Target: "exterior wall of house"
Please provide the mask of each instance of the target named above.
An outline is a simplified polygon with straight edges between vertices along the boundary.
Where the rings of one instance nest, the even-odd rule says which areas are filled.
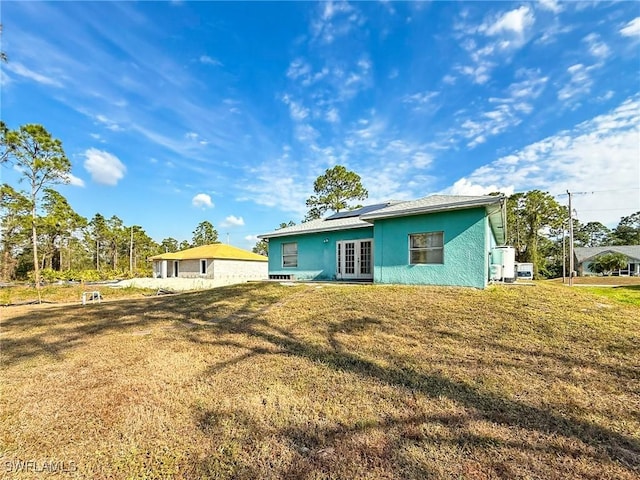
[[[211,277],[220,280],[225,280],[231,283],[237,283],[252,280],[266,280],[268,277],[268,263],[264,261],[230,260],[221,259],[214,259],[212,269],[210,266]]]
[[[212,259],[207,259],[207,274],[203,275],[200,272],[200,259],[195,259],[191,260],[179,260],[178,271],[178,278],[214,278],[214,273],[211,268],[213,261]],[[171,272],[171,276],[173,276],[173,262],[172,260],[169,269]]]
[[[337,259],[336,258],[337,241],[373,238],[373,227],[364,227],[349,230],[333,231],[292,236],[269,238],[269,275],[291,275],[294,280],[335,280]],[[298,267],[282,267],[282,243],[298,243]]]
[[[374,232],[374,283],[451,285],[485,288],[488,280],[488,254],[493,235],[489,230],[485,207],[387,219],[376,220]],[[409,256],[409,234],[444,231],[444,264],[432,264],[410,265]]]
[[[223,280],[229,280],[229,283],[236,283],[251,280],[264,280],[268,278],[268,263],[260,261],[216,259],[206,259],[207,265],[207,274],[201,274],[200,265],[201,258],[192,260],[178,260],[178,278],[197,278]],[[165,277],[162,276],[162,264],[163,260],[154,260],[154,277],[159,278],[174,278],[174,260],[166,260],[166,266]]]

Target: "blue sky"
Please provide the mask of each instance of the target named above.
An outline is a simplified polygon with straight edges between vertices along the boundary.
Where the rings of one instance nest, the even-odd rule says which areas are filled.
[[[59,188],[77,212],[86,217],[118,215],[127,225],[140,224],[157,242],[167,237],[190,240],[195,227],[204,219],[214,223],[222,240],[247,249],[255,244],[257,234],[271,231],[281,222],[302,220],[315,178],[338,163],[360,174],[371,203],[391,199],[412,199],[436,193],[476,195],[498,190],[510,193],[538,188],[556,195],[567,191],[586,192],[573,200],[581,222],[597,220],[610,225],[640,209],[640,2],[543,2],[353,2],[236,2],[1,2],[2,48],[10,58],[1,68],[1,115],[11,129],[26,123],[40,123],[61,141],[73,165],[72,184]],[[3,168],[2,181],[17,185],[17,172]]]

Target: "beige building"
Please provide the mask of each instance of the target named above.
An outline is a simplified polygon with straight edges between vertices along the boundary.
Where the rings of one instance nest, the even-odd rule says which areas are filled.
[[[268,258],[264,256],[228,245],[222,244],[211,244],[175,252],[157,255],[150,258],[153,262],[153,273],[155,278],[182,278],[219,280],[231,283],[235,283],[252,280],[263,280],[268,278]]]

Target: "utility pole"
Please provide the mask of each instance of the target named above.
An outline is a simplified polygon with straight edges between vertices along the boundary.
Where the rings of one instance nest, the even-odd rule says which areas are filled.
[[[572,198],[572,194],[567,189],[569,208],[569,287],[573,286],[574,259],[573,232],[573,221]]]
[[[563,221],[562,230],[562,253],[563,257],[562,276],[562,283],[564,284],[566,280],[566,230]]]
[[[133,272],[133,231],[134,227],[133,224],[130,228],[130,253],[129,257],[130,269],[130,274],[134,273]]]
[[[230,239],[230,234],[228,233],[226,233],[227,237],[227,245],[229,245]]]

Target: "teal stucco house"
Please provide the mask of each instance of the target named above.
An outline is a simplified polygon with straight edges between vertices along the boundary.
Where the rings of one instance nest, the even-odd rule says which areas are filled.
[[[328,217],[277,230],[260,236],[269,242],[269,279],[341,281],[369,281],[386,284],[448,285],[485,288],[489,281],[490,252],[492,248],[504,244],[506,236],[506,198],[502,196],[466,196],[435,195],[411,201],[393,201],[337,213]]]

